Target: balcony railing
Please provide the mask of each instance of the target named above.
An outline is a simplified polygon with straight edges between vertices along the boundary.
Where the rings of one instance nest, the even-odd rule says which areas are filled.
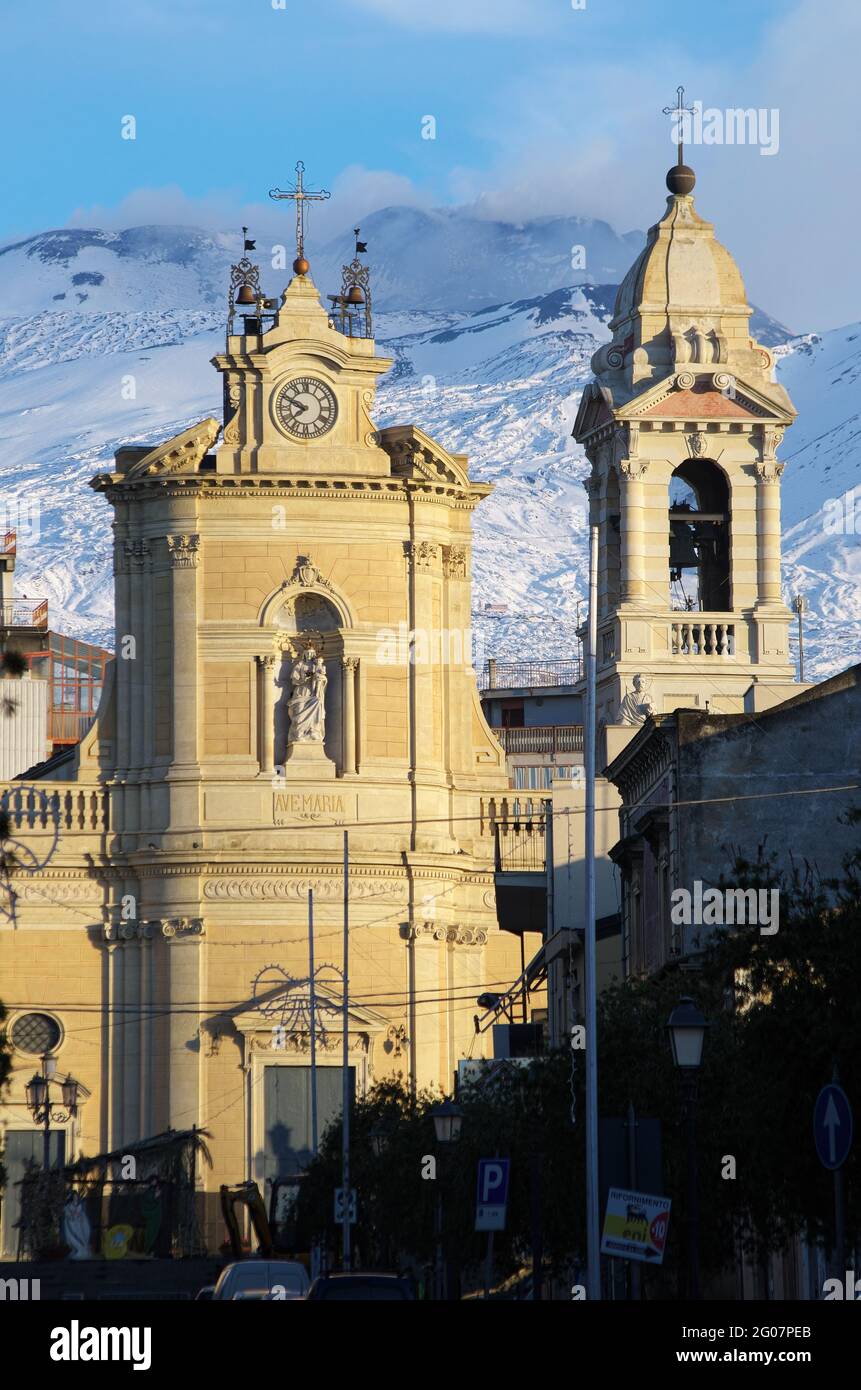
[[[493,728],[493,732],[507,754],[541,754],[551,756],[558,754],[582,752],[584,747],[583,726],[577,725],[552,725],[554,726]]]
[[[492,801],[488,807],[490,825],[494,834],[496,872],[521,872],[544,873],[546,866],[546,803],[539,798],[504,797]]]
[[[671,623],[671,651],[674,656],[697,656],[730,657],[736,654],[734,625],[725,621],[694,619],[693,620],[675,621]]]
[[[542,688],[574,685],[581,677],[581,664],[578,658],[551,659],[545,660],[511,662],[488,660],[483,668],[481,686],[482,691],[517,688]]]
[[[9,816],[12,837],[42,833],[54,834],[58,831],[106,832],[109,828],[109,795],[106,789],[99,787],[80,788],[73,785],[44,781],[34,785],[10,783],[0,784],[0,810]],[[26,868],[28,861],[24,853],[21,865]]]
[[[47,629],[48,623],[48,600],[34,601],[4,600],[0,606],[0,621],[4,627],[10,627]]]

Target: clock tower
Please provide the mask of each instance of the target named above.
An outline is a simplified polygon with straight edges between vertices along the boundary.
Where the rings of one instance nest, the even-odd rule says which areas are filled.
[[[340,1106],[339,1071],[343,1044],[343,924],[346,893],[350,936],[348,1049],[356,1090],[398,1072],[411,1086],[450,1085],[459,1060],[488,1050],[489,1035],[474,1033],[476,999],[521,974],[520,942],[497,927],[492,819],[508,788],[505,755],[482,716],[471,659],[471,515],[490,489],[469,477],[466,458],[437,444],[418,424],[376,429],[371,413],[377,380],[390,366],[371,338],[369,276],[357,255],[329,312],[321,302],[300,244],[291,281],[278,300],[265,298],[257,269],[244,257],[232,271],[226,346],[212,361],[223,380],[224,419],[207,418],[159,446],[126,446],[92,485],[114,509],[117,645],[116,691],[88,739],[86,755],[111,796],[111,855],[104,865],[106,1026],[104,1132],[91,1148],[111,1149],[161,1130],[207,1124],[215,1166],[205,1184],[274,1177],[306,1162],[310,1047],[308,923],[313,895],[320,1127]]]

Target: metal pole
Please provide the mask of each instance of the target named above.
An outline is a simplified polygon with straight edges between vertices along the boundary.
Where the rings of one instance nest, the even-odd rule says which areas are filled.
[[[687,1143],[688,1216],[687,1228],[688,1246],[689,1283],[688,1295],[691,1300],[701,1300],[699,1262],[699,1210],[696,1127],[697,1077],[695,1073],[691,1076],[683,1076],[683,1101],[685,1112]]]
[[[45,1096],[43,1140],[43,1168],[46,1173],[50,1170],[50,1115],[51,1111],[50,1092],[50,1081],[48,1077],[48,1053],[42,1056],[42,1075],[45,1080]]]
[[[627,1131],[628,1177],[629,1188],[633,1191],[639,1191],[638,1157],[637,1148],[637,1122],[635,1109],[633,1103],[629,1101],[627,1109],[626,1123]],[[632,1300],[639,1300],[641,1296],[640,1268],[636,1261],[629,1261],[630,1287],[630,1296]]]
[[[342,1178],[343,1200],[342,1221],[343,1269],[348,1272],[351,1267],[350,1180],[350,1088],[349,1065],[349,1008],[348,1004],[349,982],[349,861],[348,831],[343,832],[343,879],[344,891],[343,914],[343,975],[344,979],[343,1010],[343,1106],[342,1129],[343,1148],[342,1157]]]
[[[598,527],[593,525],[590,529],[590,566],[586,692],[586,715],[584,737],[585,789],[585,934],[586,1118],[587,1250],[587,1293],[590,1300],[601,1300],[599,1205],[597,1079],[596,934],[595,851],[596,680]]]
[[[846,1212],[844,1167],[842,1165],[833,1171],[835,1223],[835,1244],[834,1255],[835,1273],[842,1281],[846,1268]],[[832,1066],[832,1084],[840,1085],[840,1075],[836,1059]]]
[[[310,1039],[312,1151],[313,1155],[316,1159],[318,1152],[318,1121],[316,1055],[316,1012],[313,898],[313,889],[309,889],[308,898],[309,965],[310,1006]]]

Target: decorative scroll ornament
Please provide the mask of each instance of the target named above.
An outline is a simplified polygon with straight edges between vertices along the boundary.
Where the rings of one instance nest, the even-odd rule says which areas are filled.
[[[263,968],[253,980],[253,1005],[272,1028],[272,1044],[278,1051],[298,1044],[304,1050],[311,1033],[311,976],[299,979],[292,977],[280,964],[272,964]],[[314,1012],[315,1038],[325,1049],[329,1040],[327,1021],[342,1021],[344,981],[342,972],[333,964],[322,964],[314,971]]]
[[[300,585],[304,587],[316,587],[331,588],[330,584],[324,577],[308,555],[297,555],[296,563],[291,578],[291,583]]]
[[[255,304],[261,310],[264,306],[264,298],[260,283],[260,273],[259,266],[251,262],[247,255],[243,254],[239,262],[231,265],[228,295],[228,318],[227,331],[229,336],[233,333],[236,313],[236,304]],[[243,227],[243,238],[247,233],[247,228]],[[251,246],[252,242],[244,245]]]
[[[675,382],[676,387],[680,390],[689,390],[693,388],[696,378],[694,374],[689,372],[680,372],[676,375]]]
[[[370,268],[358,258],[365,245],[358,240],[360,228],[354,228],[356,239],[356,252],[352,262],[342,265],[342,282],[339,294],[327,296],[332,306],[331,317],[333,326],[346,336],[369,339],[373,337]]]

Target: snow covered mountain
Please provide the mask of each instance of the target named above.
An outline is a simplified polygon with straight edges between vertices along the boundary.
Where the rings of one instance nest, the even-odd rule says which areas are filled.
[[[473,473],[497,487],[475,515],[476,659],[576,649],[577,604],[585,588],[585,462],[570,433],[595,346],[605,340],[617,282],[643,243],[639,232],[619,237],[607,226],[571,218],[541,219],[518,228],[457,215],[388,208],[362,223],[374,272],[377,342],[396,362],[378,395],[378,424],[414,421],[452,449],[470,454]],[[238,256],[236,238],[187,228],[149,227],[117,232],[58,230],[0,249],[0,439],[0,526],[19,530],[19,594],[49,598],[52,627],[112,645],[111,538],[108,509],[85,484],[123,442],[157,442],[207,414],[220,414],[220,382],[208,359],[223,345],[226,268]],[[818,676],[846,666],[861,650],[861,501],[856,532],[826,529],[859,475],[861,326],[794,340],[782,326],[758,312],[754,325],[760,339],[778,348],[780,374],[801,413],[784,444],[785,592],[803,589],[811,603],[807,651]],[[338,287],[340,263],[353,252],[347,234],[314,256],[314,276],[322,293]],[[259,241],[263,284],[274,295],[286,274],[270,270]],[[587,272],[570,268],[573,245],[585,245]]]

